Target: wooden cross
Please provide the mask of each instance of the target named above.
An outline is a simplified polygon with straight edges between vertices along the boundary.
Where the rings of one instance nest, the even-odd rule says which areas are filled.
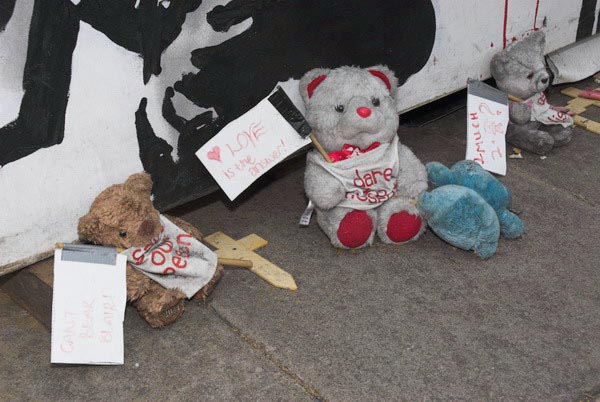
[[[579,126],[595,134],[600,134],[600,123],[586,118],[579,114],[586,112],[586,108],[592,105],[600,107],[600,101],[591,99],[581,98],[578,97],[580,90],[574,87],[567,87],[560,92],[563,94],[572,97],[573,99],[567,102],[568,108],[576,114],[572,116],[575,125]],[[522,103],[524,100],[509,94],[508,96],[511,101]],[[593,78],[600,79],[600,73],[596,74]],[[596,89],[600,91],[600,88]]]
[[[249,270],[260,277],[273,286],[280,288],[292,290],[297,290],[297,286],[292,276],[288,273],[257,254],[254,251],[267,245],[267,241],[255,234],[251,234],[237,241],[234,240],[221,232],[217,232],[203,238],[203,241],[215,249],[218,257],[224,259],[247,260],[252,261],[252,266]]]

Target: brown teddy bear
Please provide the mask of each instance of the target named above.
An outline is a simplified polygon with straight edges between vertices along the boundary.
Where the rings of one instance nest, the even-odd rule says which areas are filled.
[[[99,194],[92,204],[89,212],[79,220],[78,233],[83,240],[96,244],[126,249],[148,245],[158,238],[163,228],[160,219],[160,213],[153,206],[150,195],[153,182],[147,173],[138,173],[130,176],[125,183],[110,186]],[[137,309],[140,315],[154,328],[161,328],[174,322],[183,314],[185,294],[178,289],[167,289],[136,269],[128,261],[127,268],[127,298]],[[223,275],[223,267],[218,264],[211,280],[192,297],[201,302],[207,298]],[[202,236],[198,229],[180,218],[168,216],[168,220],[185,232],[200,241]]]

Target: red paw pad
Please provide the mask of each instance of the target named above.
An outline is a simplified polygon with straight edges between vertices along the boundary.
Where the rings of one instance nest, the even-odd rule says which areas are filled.
[[[396,242],[396,243],[405,242],[416,236],[419,232],[422,225],[422,221],[420,217],[411,214],[406,211],[402,211],[392,215],[388,221],[387,230],[387,234],[391,241]]]
[[[354,211],[348,213],[341,221],[337,232],[337,236],[340,242],[345,246],[351,248],[355,248],[363,245],[368,240],[373,230],[373,224],[372,220],[365,211],[354,210]]]

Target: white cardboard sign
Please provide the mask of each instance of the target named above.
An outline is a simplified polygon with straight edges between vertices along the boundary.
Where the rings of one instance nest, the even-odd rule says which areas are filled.
[[[55,250],[51,343],[51,363],[88,364],[124,364],[123,324],[126,300],[126,256],[117,254],[115,265],[61,260],[63,250]]]
[[[505,136],[509,119],[509,112],[507,95],[500,91],[480,81],[469,82],[467,104],[467,142],[466,159],[475,161],[488,171],[502,175],[506,175],[506,145]]]
[[[296,131],[280,114],[266,98],[249,111],[229,124],[197,151],[197,156],[230,199],[233,200],[257,179],[277,164],[296,151],[310,143],[310,138],[303,139]]]

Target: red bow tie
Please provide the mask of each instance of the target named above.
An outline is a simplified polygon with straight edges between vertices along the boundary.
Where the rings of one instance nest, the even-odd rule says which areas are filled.
[[[336,162],[348,159],[361,154],[366,153],[376,148],[380,145],[380,142],[374,142],[368,147],[364,149],[348,144],[344,144],[344,145],[341,151],[337,151],[328,153],[329,156],[332,162]]]

